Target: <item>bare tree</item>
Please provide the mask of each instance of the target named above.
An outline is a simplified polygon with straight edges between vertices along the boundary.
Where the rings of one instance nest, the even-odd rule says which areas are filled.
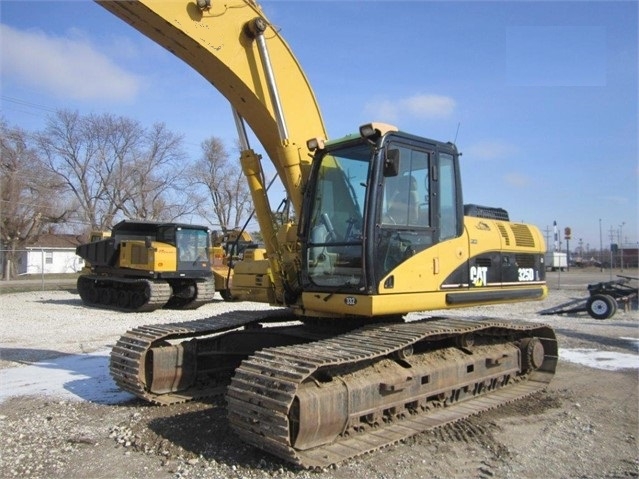
[[[7,253],[4,258],[3,271],[5,276],[15,276],[16,251],[36,242],[41,234],[53,225],[67,221],[71,208],[65,208],[61,185],[51,173],[47,170],[35,151],[29,144],[29,136],[21,129],[8,127],[4,120],[0,120],[0,189],[1,195],[0,236],[2,247]]]
[[[182,152],[181,147],[182,137],[170,132],[163,123],[156,123],[150,130],[146,132],[141,140],[142,150],[130,164],[127,176],[130,182],[128,201],[123,202],[123,211],[126,216],[144,219],[150,219],[171,221],[196,211],[198,204],[198,199],[184,195],[185,184],[185,175],[184,166],[185,156]]]
[[[185,197],[171,194],[177,188],[183,169],[180,164],[184,157],[181,137],[172,133],[162,124],[154,125],[151,130],[146,130],[137,121],[108,114],[81,116],[76,112],[61,110],[49,119],[46,130],[38,136],[38,144],[48,167],[72,193],[78,204],[81,220],[89,224],[92,229],[104,230],[110,228],[118,217],[154,220],[172,220],[195,209]]]
[[[109,177],[116,174],[117,159],[107,153],[106,142],[101,138],[96,138],[85,120],[76,112],[63,110],[57,112],[54,117],[49,118],[46,131],[38,136],[38,144],[48,168],[72,193],[77,203],[80,219],[88,222],[92,229],[103,229],[110,226],[118,208],[108,197],[108,185],[113,183]]]
[[[206,193],[206,201],[203,201],[197,212],[210,223],[217,225],[224,231],[240,227],[243,220],[247,218],[252,206],[249,189],[238,162],[229,161],[229,155],[223,143],[219,138],[212,137],[201,143],[203,155],[190,169],[189,176],[193,185],[203,189]]]

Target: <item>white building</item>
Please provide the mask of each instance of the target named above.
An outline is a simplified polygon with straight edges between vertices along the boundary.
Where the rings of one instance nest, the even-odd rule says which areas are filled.
[[[79,272],[84,266],[84,260],[75,254],[76,248],[80,243],[79,239],[74,235],[43,234],[36,244],[32,245],[17,253],[16,262],[16,267],[18,275],[29,274],[35,274],[72,273]]]

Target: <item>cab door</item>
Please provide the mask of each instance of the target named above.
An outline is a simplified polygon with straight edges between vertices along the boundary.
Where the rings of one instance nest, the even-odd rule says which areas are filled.
[[[397,289],[404,289],[415,279],[412,274],[395,275],[389,274],[410,258],[432,246],[436,239],[436,232],[433,226],[431,203],[432,199],[430,171],[434,150],[426,148],[421,148],[414,145],[398,143],[389,143],[386,149],[386,154],[393,158],[396,168],[385,168],[378,185],[377,194],[376,238],[374,262],[375,283],[382,281],[380,292],[390,292]]]
[[[447,276],[469,258],[467,240],[462,237],[461,199],[459,195],[459,179],[456,156],[448,152],[442,152],[427,144],[410,144],[390,143],[387,148],[397,160],[397,167],[385,170],[378,194],[378,226],[375,265],[376,279],[380,293],[407,292],[430,292],[439,290]]]

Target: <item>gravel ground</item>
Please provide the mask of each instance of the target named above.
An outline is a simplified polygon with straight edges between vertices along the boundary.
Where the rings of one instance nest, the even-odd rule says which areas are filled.
[[[237,308],[265,308],[259,304],[215,301],[193,312],[158,311],[151,313],[121,313],[85,308],[77,295],[67,291],[15,293],[0,295],[0,477],[79,478],[272,478],[424,478],[509,477],[592,478],[639,477],[638,428],[639,313],[621,310],[607,321],[595,321],[586,315],[540,316],[538,311],[587,295],[585,283],[608,279],[608,275],[562,273],[561,277],[550,275],[551,294],[542,302],[485,307],[444,313],[459,316],[478,315],[543,322],[554,327],[560,343],[560,359],[557,374],[547,390],[503,407],[409,439],[384,449],[319,471],[301,470],[247,445],[234,436],[227,423],[221,398],[169,407],[149,406],[118,390],[108,376],[108,352],[119,336],[135,326],[199,319]]]

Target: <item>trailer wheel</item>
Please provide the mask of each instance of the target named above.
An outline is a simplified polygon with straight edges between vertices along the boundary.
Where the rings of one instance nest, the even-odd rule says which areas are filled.
[[[219,292],[225,302],[233,302],[234,300],[234,298],[230,290],[226,289],[221,289],[223,290],[219,290]]]
[[[608,295],[600,294],[594,294],[587,300],[586,307],[587,311],[590,316],[595,319],[602,320],[612,317],[617,312],[617,304],[615,299]]]

